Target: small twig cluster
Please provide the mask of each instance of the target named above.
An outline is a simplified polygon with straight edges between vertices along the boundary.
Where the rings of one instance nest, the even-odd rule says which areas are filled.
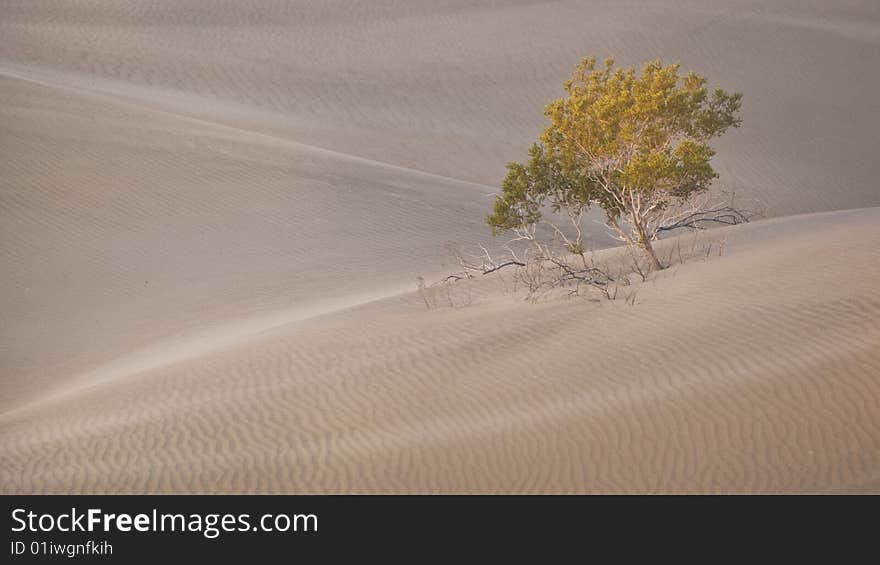
[[[463,306],[469,306],[473,301],[472,289],[467,285],[459,285],[453,286],[453,283],[464,278],[457,275],[451,275],[444,279],[429,285],[425,281],[421,276],[417,278],[417,285],[418,293],[427,310],[437,309],[439,307],[446,307],[453,308]]]
[[[586,252],[580,238],[570,239],[556,226],[548,222],[544,222],[553,228],[556,235],[550,243],[542,242],[536,235],[535,224],[515,231],[517,235],[503,246],[501,255],[494,255],[484,246],[479,246],[480,253],[469,257],[459,250],[452,250],[461,270],[446,277],[437,283],[442,285],[488,275],[506,270],[513,272],[514,291],[521,287],[526,289],[526,300],[536,301],[557,289],[566,289],[566,295],[579,295],[586,289],[597,290],[610,299],[609,287],[615,279],[592,262],[591,254]]]
[[[699,230],[716,225],[737,225],[749,222],[755,218],[763,216],[763,211],[759,206],[752,209],[736,207],[735,202],[735,193],[730,193],[728,201],[709,205],[705,197],[698,201],[676,207],[668,207],[657,218],[652,230],[652,238],[657,239],[661,233],[682,229],[691,230]]]
[[[563,291],[565,296],[578,296],[587,291],[596,291],[611,302],[622,296],[627,304],[634,304],[638,288],[632,281],[647,282],[656,269],[652,268],[651,257],[646,257],[632,239],[626,239],[626,247],[617,254],[618,264],[609,267],[607,259],[601,266],[595,263],[592,252],[585,249],[581,224],[586,210],[582,208],[556,209],[557,216],[566,219],[565,230],[546,218],[509,228],[514,236],[493,254],[483,245],[478,246],[479,252],[468,255],[455,247],[451,251],[460,269],[429,286],[419,278],[419,291],[427,309],[437,308],[438,301],[453,307],[463,304],[470,305],[473,300],[471,287],[468,283],[474,279],[496,273],[507,290],[504,273],[512,272],[513,293],[524,287],[526,300],[535,302],[556,291]],[[664,268],[676,263],[681,264],[698,254],[708,257],[713,251],[713,241],[697,250],[699,235],[712,225],[735,225],[748,222],[761,212],[736,207],[732,193],[725,203],[710,206],[705,198],[683,204],[665,206],[653,219],[646,232],[649,238],[656,241],[661,233],[670,233],[676,230],[690,230],[694,235],[689,250],[682,249],[682,238],[676,238],[669,246]],[[453,296],[456,283],[464,288],[464,299]],[[717,253],[723,254],[725,241],[718,242]],[[539,235],[539,227],[548,228]],[[652,257],[659,262],[659,254]]]

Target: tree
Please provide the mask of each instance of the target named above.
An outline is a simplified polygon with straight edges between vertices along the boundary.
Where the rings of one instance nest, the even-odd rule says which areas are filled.
[[[696,195],[706,191],[717,175],[709,162],[715,154],[708,141],[739,125],[742,95],[717,88],[709,92],[706,79],[692,72],[680,77],[678,64],[665,65],[659,60],[646,63],[638,75],[632,67],[615,69],[613,59],[606,60],[603,68],[596,69],[596,58],[584,59],[564,84],[565,96],[549,103],[544,112],[550,123],[530,150],[527,164],[511,163],[487,221],[495,234],[509,230],[527,230],[542,221],[542,211],[547,207],[568,217],[577,230],[573,241],[566,240],[573,252],[583,249],[579,225],[580,217],[593,205],[604,210],[608,226],[627,244],[641,247],[655,271],[663,268],[651,244],[662,230],[669,230],[676,213]],[[691,207],[686,214],[706,219],[705,213]],[[621,220],[629,226],[628,232],[621,225]]]

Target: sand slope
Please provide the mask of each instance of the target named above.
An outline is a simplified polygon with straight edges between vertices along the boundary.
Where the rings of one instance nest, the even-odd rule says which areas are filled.
[[[462,309],[425,313],[411,292],[419,274],[431,279],[448,269],[445,244],[487,242],[483,218],[508,159],[520,159],[542,124],[540,110],[581,56],[614,54],[627,65],[658,55],[705,73],[723,87],[745,91],[744,126],[719,143],[720,186],[766,202],[771,216],[880,206],[878,76],[880,13],[875,2],[709,2],[227,1],[10,0],[0,6],[0,484],[4,492],[287,491],[716,491],[877,490],[876,332],[878,209],[778,219],[732,231],[725,256],[681,267],[640,292],[636,308],[583,301],[525,306],[502,296]],[[594,247],[610,245],[601,225],[589,230]]]
[[[20,377],[7,385],[0,407],[20,401],[31,389],[44,390],[58,374],[65,379],[87,367],[169,337],[175,342],[223,323],[226,334],[235,326],[253,327],[250,318],[259,317],[258,329],[413,287],[417,275],[442,269],[445,236],[479,242],[489,237],[481,221],[493,189],[317,149],[274,137],[194,120],[50,83],[0,77],[5,103],[0,111],[2,126],[0,258],[7,274],[0,283],[3,301],[1,331],[5,374]]]
[[[494,0],[260,1],[157,0],[136,2],[47,0],[15,0],[0,6],[0,62],[26,71],[61,75],[92,87],[120,92],[202,117],[275,132],[306,143],[465,180],[497,185],[506,161],[520,158],[542,125],[542,105],[561,92],[561,84],[581,57],[614,55],[625,65],[660,56],[707,74],[716,84],[745,92],[744,127],[723,142],[718,165],[729,187],[765,200],[775,215],[880,205],[875,180],[880,174],[876,160],[880,108],[876,62],[880,56],[880,9],[876,2],[861,0],[838,2],[787,0],[778,2],[681,0],[659,2]]]
[[[578,300],[533,305],[500,303],[426,312],[412,297],[304,322],[214,354],[86,386],[0,416],[0,441],[6,448],[2,481],[6,491],[213,492],[815,492],[846,488],[875,490],[880,466],[880,302],[880,208],[791,218],[731,229],[722,255],[688,263],[641,288],[636,305]]]

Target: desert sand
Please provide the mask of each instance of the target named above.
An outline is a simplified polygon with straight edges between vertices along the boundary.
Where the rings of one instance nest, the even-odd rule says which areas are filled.
[[[714,492],[880,492],[880,112],[880,8],[873,2],[624,2],[62,1],[27,0],[0,5],[0,475],[1,492],[571,493]],[[717,143],[718,189],[765,204],[768,219],[709,232],[699,253],[634,288],[634,304],[588,297],[527,303],[491,282],[477,285],[475,298],[426,311],[414,279],[435,280],[451,269],[446,244],[493,243],[483,219],[509,160],[519,159],[542,126],[541,110],[581,56],[592,54],[632,65],[659,56],[703,73],[724,89],[744,91],[743,126]],[[610,259],[616,252],[603,227],[595,224],[589,241]]]

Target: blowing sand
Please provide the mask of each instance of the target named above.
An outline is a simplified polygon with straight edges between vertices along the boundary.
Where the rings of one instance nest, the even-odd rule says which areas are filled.
[[[0,6],[0,482],[5,492],[876,492],[880,487],[880,194],[878,169],[880,12],[874,3],[621,2],[62,2],[29,0]],[[520,159],[542,124],[540,109],[582,55],[611,53],[626,65],[660,55],[706,74],[723,88],[745,92],[744,126],[718,144],[719,187],[765,202],[772,219],[715,232],[725,249],[672,268],[639,287],[635,305],[580,299],[526,304],[493,289],[469,306],[426,311],[413,291],[419,274],[430,279],[447,270],[444,244],[488,242],[483,219],[507,160]],[[598,225],[590,236],[597,248],[611,245]]]

